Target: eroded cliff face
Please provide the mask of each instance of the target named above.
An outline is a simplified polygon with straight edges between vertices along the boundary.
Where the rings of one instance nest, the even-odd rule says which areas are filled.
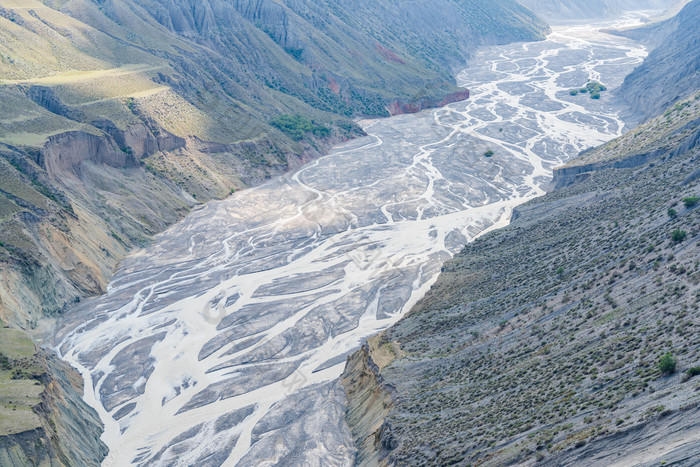
[[[357,451],[354,463],[358,465],[387,465],[389,452],[397,446],[388,434],[390,427],[384,423],[386,417],[394,406],[394,391],[392,386],[386,383],[379,371],[400,355],[400,347],[383,341],[385,337],[381,334],[369,340],[360,350],[349,357],[341,381],[349,401],[346,413],[346,417]]]
[[[440,107],[456,102],[462,101],[469,98],[469,90],[464,90],[449,94],[440,100],[416,96],[413,100],[407,102],[399,101],[395,101],[389,104],[388,109],[389,112],[392,116],[404,114],[416,113],[424,109]]]

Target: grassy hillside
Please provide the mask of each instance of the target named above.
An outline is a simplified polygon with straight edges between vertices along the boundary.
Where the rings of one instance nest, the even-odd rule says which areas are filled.
[[[553,465],[595,459],[603,465],[632,458],[647,446],[645,462],[686,458],[699,448],[695,434],[700,395],[700,343],[697,338],[700,321],[700,173],[700,92],[647,125],[585,155],[583,162],[602,164],[595,167],[574,161],[561,188],[520,208],[512,225],[475,241],[444,265],[442,274],[429,293],[400,323],[383,334],[367,354],[382,356],[381,385],[392,400],[393,408],[373,432],[355,430],[355,440],[374,439],[373,448],[386,464],[409,465],[501,465],[535,459]],[[351,387],[350,414],[368,402]],[[649,146],[661,150],[645,161],[634,157]],[[387,366],[383,348],[398,349]],[[651,430],[659,433],[644,439],[633,434]],[[385,411],[386,404],[363,412]],[[674,428],[657,428],[672,419]]]

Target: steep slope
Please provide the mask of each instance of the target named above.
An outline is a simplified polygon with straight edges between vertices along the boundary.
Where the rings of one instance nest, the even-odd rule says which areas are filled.
[[[373,339],[349,360],[343,380],[349,400],[347,417],[358,452],[358,465],[534,464],[555,465],[656,465],[663,460],[689,466],[700,448],[698,433],[700,345],[696,337],[700,319],[700,206],[700,86],[688,79],[677,95],[688,95],[642,126],[602,146],[586,152],[556,171],[550,193],[515,210],[511,225],[475,241],[443,266],[441,276],[425,298],[398,324]],[[659,66],[647,80],[651,90],[665,86],[653,77],[692,67],[699,53],[692,48],[673,60],[659,61],[653,52],[646,60]],[[697,1],[682,11],[674,37],[694,37]],[[634,74],[651,68],[644,63]]]
[[[697,33],[700,28],[700,0],[693,0],[686,5],[676,17],[670,19],[650,30],[641,32],[659,45],[654,49],[643,63],[628,76],[620,89],[621,96],[629,102],[633,111],[646,120],[664,110],[673,102],[686,96],[689,91],[700,88],[700,38]],[[631,31],[624,35],[634,35]]]
[[[358,372],[349,368],[344,380],[349,398],[348,420],[360,453],[358,459],[380,459],[379,465],[443,465],[453,463],[500,465],[539,460],[548,465],[568,465],[580,462],[607,465],[617,462],[639,465],[666,460],[689,460],[700,448],[698,435],[699,381],[689,376],[700,371],[700,342],[696,339],[700,318],[700,222],[697,199],[700,194],[700,92],[653,121],[587,154],[555,174],[557,189],[517,210],[512,225],[475,241],[445,265],[438,281],[412,312],[365,351],[366,367],[375,372],[374,391],[358,391]],[[669,353],[675,364],[661,367],[662,355]],[[383,356],[383,370],[371,364],[377,355]],[[379,413],[380,422],[357,423],[371,418]]]
[[[348,117],[407,112],[466,98],[469,92],[456,86],[451,72],[478,44],[541,39],[548,26],[513,0],[471,1],[421,1],[399,6],[393,2],[233,0],[5,0],[0,7],[0,321],[39,335],[66,307],[86,296],[102,293],[115,266],[131,250],[149,242],[151,237],[182,217],[195,204],[250,186],[323,154],[331,145],[363,133]],[[0,464],[96,465],[104,455],[99,422],[80,398],[81,379],[39,349],[30,363],[36,370],[36,405],[23,402],[28,424],[15,426],[17,411],[5,414],[10,429],[0,432]],[[35,380],[3,379],[2,393],[24,391]]]
[[[0,411],[0,466],[33,465],[69,466],[74,465],[97,465],[105,456],[107,448],[98,438],[103,428],[98,416],[81,398],[82,381],[66,363],[62,362],[54,355],[48,355],[36,348],[31,339],[20,331],[0,327]]]

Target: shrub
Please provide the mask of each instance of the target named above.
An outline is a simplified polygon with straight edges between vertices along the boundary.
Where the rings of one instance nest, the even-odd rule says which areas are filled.
[[[592,92],[590,95],[591,99],[599,99],[600,97],[600,93],[598,92]]]
[[[270,124],[288,135],[293,139],[298,141],[304,138],[305,134],[311,133],[318,137],[323,138],[329,136],[331,132],[329,128],[318,124],[300,115],[282,115],[270,121]]]
[[[659,361],[658,365],[659,369],[663,375],[670,375],[674,373],[676,369],[676,360],[670,352],[662,356]]]
[[[696,205],[697,205],[700,200],[700,197],[694,196],[696,197],[687,197],[682,200],[687,209],[695,206]]]
[[[691,378],[695,376],[700,375],[700,366],[695,366],[697,367],[692,367],[687,370],[686,369],[686,374],[687,374],[689,378]]]
[[[571,96],[575,96],[579,94],[579,91],[575,89],[573,89],[569,91],[569,93]]]
[[[494,155],[494,151],[490,150],[487,150],[484,154],[485,157],[492,157]]]
[[[669,217],[674,218],[677,216],[677,211],[675,209],[671,208],[669,208],[667,212]]]
[[[5,370],[10,370],[12,367],[9,360],[4,354],[0,353],[0,369]]]
[[[672,233],[671,238],[672,236],[672,240],[676,243],[679,243],[685,240],[687,236],[687,232],[683,230],[677,229],[675,229]]]

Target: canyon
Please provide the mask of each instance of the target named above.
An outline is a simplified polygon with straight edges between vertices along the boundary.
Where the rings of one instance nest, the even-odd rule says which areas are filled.
[[[290,463],[309,465],[351,465],[355,450],[344,418],[345,394],[339,383],[347,358],[363,340],[397,322],[427,292],[438,277],[442,264],[472,239],[507,224],[514,207],[544,193],[554,168],[586,149],[621,135],[625,125],[618,115],[621,104],[607,95],[599,100],[569,94],[569,90],[595,78],[614,88],[645,56],[644,48],[626,39],[601,34],[592,25],[555,29],[546,41],[481,49],[457,81],[471,92],[470,99],[435,110],[360,123],[367,136],[346,143],[295,172],[197,208],[182,221],[156,237],[155,243],[126,258],[108,285],[106,294],[70,307],[62,317],[54,342],[59,355],[82,372],[86,399],[105,424],[104,442],[111,449],[103,465],[146,464],[248,465]]]

